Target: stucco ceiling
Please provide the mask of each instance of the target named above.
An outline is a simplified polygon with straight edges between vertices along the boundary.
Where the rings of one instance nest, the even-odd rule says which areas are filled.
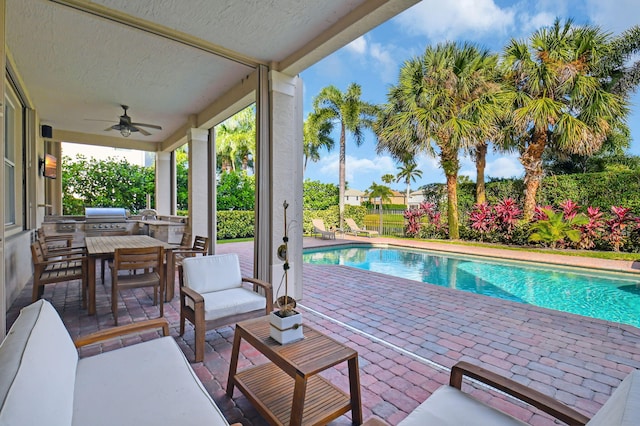
[[[42,0],[7,0],[6,37],[11,65],[25,90],[24,94],[37,111],[42,124],[48,124],[58,131],[75,132],[89,143],[98,143],[94,135],[112,137],[134,145],[136,139],[160,144],[175,136],[188,122],[253,72],[255,64],[262,63],[274,69],[294,75],[381,23],[414,4],[418,0],[234,0],[222,1],[200,0],[61,0],[64,4]],[[108,126],[117,123],[122,111],[120,104],[127,104],[132,121],[162,125],[162,131],[150,129],[151,136],[133,135],[125,140],[117,131],[104,131]],[[126,23],[142,23],[141,28],[134,28]],[[147,28],[160,30],[154,35]],[[196,40],[190,46],[184,40]],[[76,10],[87,6],[89,11]]]

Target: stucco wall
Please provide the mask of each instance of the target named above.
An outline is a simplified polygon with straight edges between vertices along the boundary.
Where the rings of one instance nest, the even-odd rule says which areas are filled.
[[[9,237],[5,240],[4,251],[5,280],[6,290],[6,305],[8,309],[11,306],[32,276],[33,270],[30,249],[32,231],[25,231]]]

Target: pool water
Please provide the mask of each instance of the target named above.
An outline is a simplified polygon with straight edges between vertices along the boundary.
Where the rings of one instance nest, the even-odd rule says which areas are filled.
[[[582,268],[569,268],[520,262],[456,255],[447,255],[421,250],[398,248],[345,246],[338,248],[328,248],[304,251],[303,259],[305,263],[344,265],[431,284],[576,314],[640,327],[640,278],[629,274],[616,274],[589,270]]]

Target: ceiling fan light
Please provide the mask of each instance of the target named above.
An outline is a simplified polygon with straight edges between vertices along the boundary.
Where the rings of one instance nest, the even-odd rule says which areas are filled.
[[[129,127],[123,126],[122,127],[120,130],[121,135],[124,137],[129,137],[131,133],[131,129]]]

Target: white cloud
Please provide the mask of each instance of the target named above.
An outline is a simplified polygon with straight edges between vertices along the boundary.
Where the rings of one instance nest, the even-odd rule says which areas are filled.
[[[370,186],[372,182],[381,182],[380,178],[383,174],[390,173],[395,175],[396,169],[394,160],[388,156],[380,156],[373,158],[363,158],[347,155],[345,167],[345,178],[351,188],[364,190]],[[328,181],[338,183],[339,163],[339,158],[337,153],[332,153],[321,158],[319,165],[319,170],[323,177],[323,181]]]
[[[361,36],[356,39],[344,47],[346,49],[352,52],[360,55],[364,55],[367,51],[367,41],[364,36]]]
[[[397,22],[411,34],[420,34],[425,35],[435,41],[453,40],[461,36],[468,38],[472,35],[503,33],[514,25],[514,12],[509,9],[502,9],[491,0],[424,0],[398,16]]]
[[[499,157],[491,161],[487,162],[485,173],[486,177],[503,178],[511,178],[515,177],[518,178],[523,176],[524,170],[520,163],[518,155],[514,154]]]
[[[372,58],[377,63],[373,66],[378,72],[383,82],[388,83],[393,83],[397,81],[398,67],[398,63],[395,58],[393,58],[391,53],[392,47],[383,45],[378,43],[371,43],[370,54]]]
[[[619,33],[635,25],[639,25],[640,7],[640,3],[636,0],[618,0],[614,1],[588,0],[586,9],[591,20],[601,26],[603,30]]]
[[[488,181],[489,178],[519,178],[523,176],[524,170],[519,161],[517,154],[510,154],[492,158],[490,155],[487,159],[487,163],[485,169],[485,177]],[[460,157],[461,165],[459,175],[469,176],[474,183],[476,179],[476,169],[474,161],[467,156]]]

